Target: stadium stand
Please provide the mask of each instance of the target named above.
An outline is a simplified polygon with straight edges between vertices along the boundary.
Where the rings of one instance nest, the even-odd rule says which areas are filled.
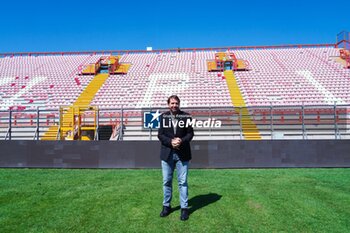
[[[1,122],[6,126],[10,115],[12,125],[22,121],[11,117],[8,110],[24,113],[13,117],[22,117],[32,122],[37,117],[31,113],[23,117],[26,110],[35,112],[38,108],[47,110],[44,121],[48,122],[51,115],[55,123],[47,123],[45,130],[52,130],[53,136],[47,139],[55,139],[58,128],[57,122],[66,122],[68,128],[60,133],[67,134],[69,128],[74,129],[75,119],[72,115],[73,107],[98,106],[101,110],[101,124],[114,124],[120,127],[120,123],[132,125],[135,117],[135,132],[129,131],[131,141],[138,135],[148,136],[148,132],[140,132],[141,109],[166,107],[165,101],[170,94],[178,94],[182,100],[182,108],[227,108],[216,113],[218,117],[224,118],[230,124],[240,118],[240,135],[229,137],[223,135],[223,139],[242,138],[258,140],[265,137],[260,133],[263,128],[256,120],[257,116],[265,117],[270,111],[268,107],[281,105],[285,110],[278,116],[285,114],[294,106],[316,106],[350,105],[350,71],[342,60],[347,59],[348,49],[338,48],[333,44],[324,45],[306,45],[251,48],[239,47],[233,48],[191,49],[160,51],[118,51],[118,58],[113,52],[101,53],[53,54],[0,54],[0,98]],[[244,69],[238,69],[236,64],[228,70],[224,67],[220,70],[209,71],[208,61],[217,61],[220,52],[220,59],[232,58],[236,61],[243,61]],[[120,72],[110,72],[102,75],[95,72],[101,65],[93,65],[103,61],[105,65],[113,65],[117,59],[123,64],[129,64]],[[58,109],[63,106],[72,108],[63,113],[59,121]],[[126,117],[121,119],[121,110],[126,109]],[[231,128],[228,135],[234,135],[235,127]],[[343,112],[346,122],[348,112],[346,108]],[[322,112],[322,109],[314,108],[313,113]],[[300,110],[292,112],[292,115],[301,114]],[[251,109],[265,107],[264,111]],[[206,116],[205,110],[197,114]],[[93,112],[83,116],[89,118]],[[45,138],[42,133],[40,138]]]
[[[341,104],[349,103],[350,99],[348,93],[350,86],[349,78],[350,72],[332,58],[339,56],[339,50],[332,48],[308,48],[306,49],[284,49],[270,50],[248,51],[237,51],[237,54],[250,61],[251,66],[251,70],[247,72],[237,72],[236,76],[238,80],[246,102],[248,106],[285,105],[300,105],[304,103],[305,105],[330,104],[334,104],[334,102]]]
[[[350,100],[348,93],[350,86],[349,76],[350,72],[332,58],[339,57],[339,48],[325,48],[299,48],[277,49],[247,50],[230,50],[239,56],[249,61],[250,69],[244,72],[235,72],[235,76],[244,100],[248,106],[284,105],[317,104],[348,104]],[[151,106],[156,107],[164,106],[164,99],[172,93],[176,93],[184,98],[183,107],[208,106],[232,106],[229,90],[224,80],[214,72],[207,72],[206,61],[215,57],[215,51],[195,51],[182,53],[174,52],[127,54],[122,56],[121,61],[131,63],[131,67],[127,75],[110,75],[90,104],[102,107],[147,107]],[[34,108],[38,106],[50,108],[57,108],[62,105],[71,105],[92,79],[93,75],[78,76],[78,67],[100,59],[100,55],[66,55],[62,56],[38,56],[6,57],[0,59],[0,74],[1,110],[7,110],[11,107],[23,106],[27,108]]]
[[[77,98],[84,88],[91,80],[94,76],[88,76],[81,79],[76,77],[78,67],[85,63],[98,59],[101,56],[89,55],[73,55],[71,56],[23,56],[5,57],[0,59],[0,74],[1,78],[0,95],[0,110],[7,110],[13,108],[23,107],[27,109],[39,107],[53,108],[57,108],[62,105],[70,105]]]
[[[150,53],[142,54],[128,54],[122,57],[121,61],[131,63],[132,65],[128,73],[122,76],[111,75],[95,97],[91,104],[103,107],[135,107],[139,108],[148,107],[164,107],[164,100],[171,94],[176,93],[183,98],[182,107],[210,106],[231,106],[231,102],[228,90],[225,82],[214,73],[208,73],[206,67],[206,60],[214,56],[215,52],[185,52],[181,53],[175,52],[164,52],[157,54]],[[133,98],[129,98],[131,94]]]

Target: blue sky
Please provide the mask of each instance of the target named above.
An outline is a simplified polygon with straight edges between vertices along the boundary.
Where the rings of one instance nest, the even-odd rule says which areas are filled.
[[[344,12],[350,8],[350,1],[304,1],[285,1],[281,0],[263,1],[189,1],[178,0],[150,1],[46,1],[12,1],[1,2],[0,27],[0,52],[55,51],[75,51],[141,49],[151,46],[155,49],[178,48],[190,48],[257,45],[306,44],[315,43],[335,43],[337,33],[344,30],[350,31],[350,14]]]

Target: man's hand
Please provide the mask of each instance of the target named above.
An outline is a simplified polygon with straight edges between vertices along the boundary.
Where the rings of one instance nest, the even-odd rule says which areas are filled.
[[[176,149],[178,149],[182,142],[182,140],[180,138],[176,137],[177,138],[172,139],[171,143],[173,148]]]

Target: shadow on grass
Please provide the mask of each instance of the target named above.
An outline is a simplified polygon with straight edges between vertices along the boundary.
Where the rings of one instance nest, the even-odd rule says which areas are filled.
[[[196,211],[217,201],[221,199],[222,195],[221,195],[214,193],[208,193],[210,194],[198,195],[196,196],[191,198],[188,202],[189,208],[189,213],[191,214]],[[173,207],[172,211],[175,211],[180,209],[180,206],[178,206],[174,208]]]

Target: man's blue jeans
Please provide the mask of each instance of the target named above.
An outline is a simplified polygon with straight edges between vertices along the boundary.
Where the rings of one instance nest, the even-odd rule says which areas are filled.
[[[163,182],[163,192],[164,196],[163,201],[163,206],[170,206],[170,205],[172,198],[172,186],[173,174],[176,166],[178,183],[180,198],[180,202],[181,208],[188,208],[188,185],[187,181],[188,167],[188,161],[184,162],[180,161],[178,155],[175,153],[173,153],[173,156],[170,156],[169,161],[161,161],[162,168]]]

